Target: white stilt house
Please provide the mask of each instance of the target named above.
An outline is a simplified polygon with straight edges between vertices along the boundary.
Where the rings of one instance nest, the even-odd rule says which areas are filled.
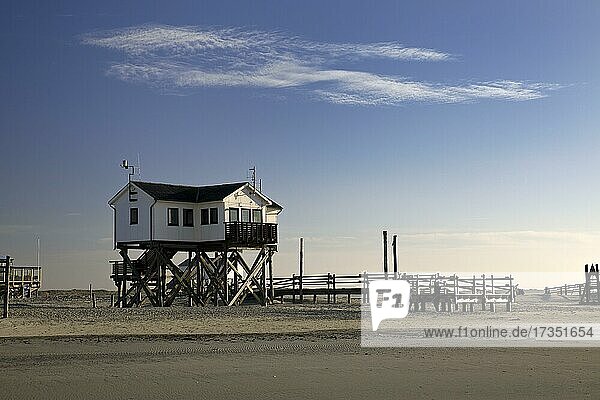
[[[124,187],[108,202],[114,210],[114,243],[116,248],[122,245],[144,245],[153,242],[162,242],[166,244],[175,244],[180,243],[186,245],[200,243],[206,246],[214,245],[218,248],[225,243],[232,245],[257,245],[277,243],[277,217],[282,209],[279,205],[258,191],[246,182],[194,187],[160,183],[140,182],[134,181]]]
[[[136,181],[131,181],[109,200],[109,205],[114,211],[114,247],[120,251],[123,261],[113,263],[113,278],[119,289],[118,305],[125,306],[141,304],[144,292],[153,305],[169,305],[180,290],[187,291],[191,302],[203,305],[209,300],[204,291],[210,292],[207,296],[214,296],[214,303],[239,304],[250,293],[262,303],[268,303],[265,280],[265,266],[272,270],[272,257],[277,248],[277,218],[283,208],[247,182],[232,183],[206,186],[188,186]],[[170,260],[179,252],[187,252],[189,268],[181,269]],[[247,265],[240,254],[243,249],[259,250],[259,254],[252,264]],[[134,261],[130,259],[128,253],[132,248],[146,251]],[[174,278],[171,284],[165,282],[167,268]],[[227,277],[232,274],[235,282],[232,289]],[[200,282],[206,274],[212,277],[208,282]],[[209,257],[205,252],[215,252],[215,257]],[[132,282],[132,288],[126,289],[128,280]],[[173,294],[167,291],[173,287]]]

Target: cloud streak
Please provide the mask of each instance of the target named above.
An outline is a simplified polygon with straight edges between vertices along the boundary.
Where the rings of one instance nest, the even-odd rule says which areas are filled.
[[[237,29],[202,29],[195,27],[176,27],[161,25],[144,25],[136,27],[87,34],[80,37],[82,44],[105,48],[124,53],[129,61],[113,63],[107,71],[108,75],[127,82],[146,84],[165,91],[180,91],[209,87],[235,87],[274,90],[290,90],[302,92],[316,99],[338,104],[365,105],[397,105],[408,102],[456,103],[490,99],[516,101],[530,100],[545,97],[549,91],[559,88],[556,84],[533,83],[507,80],[456,84],[452,85],[427,82],[353,69],[353,63],[362,59],[385,59],[398,62],[440,62],[454,59],[451,54],[425,48],[407,47],[395,42],[369,43],[326,43],[310,41],[280,33]]]

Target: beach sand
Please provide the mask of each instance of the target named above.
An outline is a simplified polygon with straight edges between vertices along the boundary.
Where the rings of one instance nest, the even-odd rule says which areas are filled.
[[[597,398],[600,391],[600,348],[401,348],[377,349],[360,347],[360,305],[320,304],[194,308],[187,307],[124,309],[107,308],[108,301],[99,296],[99,308],[92,309],[84,292],[55,292],[11,306],[11,318],[0,321],[0,398],[63,399],[211,398],[341,398],[345,399],[424,398],[434,399],[455,398]],[[496,312],[492,317],[511,320],[528,313],[546,317],[583,313],[585,318],[597,316],[600,308],[580,306],[565,298],[545,299],[536,294],[520,298],[520,309],[512,313]],[[416,325],[419,318],[450,319],[457,324],[490,318],[490,313],[482,312],[446,315],[429,312],[409,320]]]

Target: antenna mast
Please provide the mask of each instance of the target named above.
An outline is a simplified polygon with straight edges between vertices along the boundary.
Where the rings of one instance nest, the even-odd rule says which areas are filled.
[[[127,160],[123,160],[121,164],[121,167],[126,170],[132,169],[131,170],[128,174],[128,183],[132,182],[131,181],[131,177],[135,174],[135,167],[129,165]]]
[[[255,189],[256,189],[256,167],[254,166],[251,168],[249,168],[252,187]]]

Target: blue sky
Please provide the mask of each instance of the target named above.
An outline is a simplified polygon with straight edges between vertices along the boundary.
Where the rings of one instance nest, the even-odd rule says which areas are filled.
[[[35,235],[41,236],[47,287],[85,287],[91,279],[97,286],[110,287],[106,259],[116,257],[111,250],[112,217],[106,202],[127,179],[117,165],[124,157],[133,160],[141,154],[143,179],[192,184],[245,180],[247,168],[256,165],[266,193],[285,206],[280,228],[282,240],[277,264],[282,275],[295,271],[297,237],[306,236],[308,272],[378,270],[380,266],[380,231],[384,228],[400,235],[401,268],[410,271],[576,271],[570,280],[580,280],[581,265],[595,258],[600,244],[600,207],[596,199],[599,187],[595,165],[600,143],[598,107],[600,56],[593,45],[599,34],[600,5],[594,2],[384,2],[166,2],[39,2],[7,1],[0,4],[1,96],[0,119],[0,183],[0,253],[10,252],[21,265],[35,261]]]

